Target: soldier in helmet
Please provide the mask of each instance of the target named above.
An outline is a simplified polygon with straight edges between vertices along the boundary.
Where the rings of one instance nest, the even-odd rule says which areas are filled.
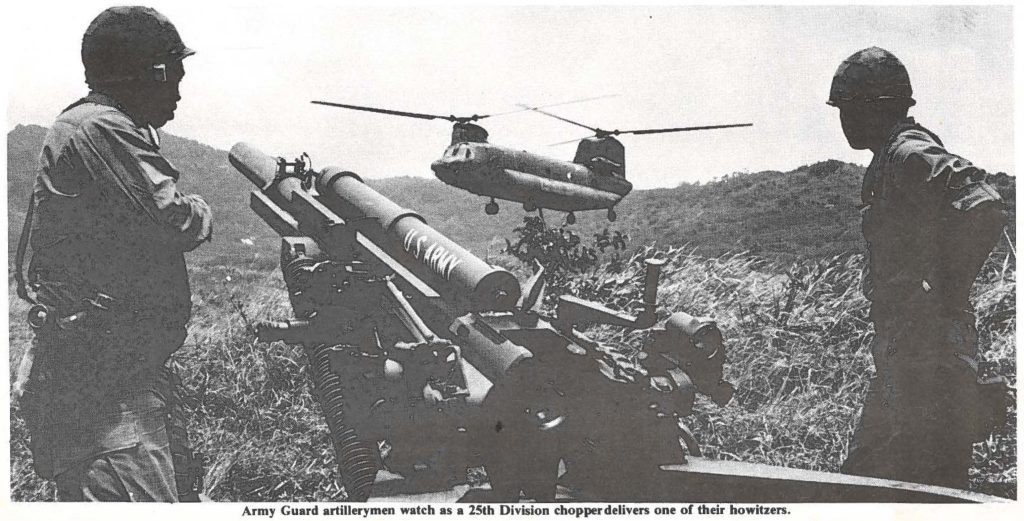
[[[183,59],[192,54],[169,19],[151,8],[134,6],[108,8],[94,19],[84,34],[81,53],[90,94],[64,109],[46,135],[39,170],[17,255],[18,295],[34,304],[28,318],[34,329],[33,344],[21,365],[15,395],[28,428],[36,473],[56,482],[60,501],[172,501],[198,499],[200,467],[188,444],[174,375],[167,364],[169,356],[182,345],[191,311],[190,289],[183,255],[211,238],[211,210],[200,197],[178,192],[179,173],[162,154],[157,130],[173,118],[184,73]],[[26,280],[22,267],[30,245],[32,253]]]
[[[862,224],[868,250],[863,292],[871,304],[870,315],[876,334],[871,349],[876,370],[842,471],[848,473],[961,488],[967,488],[973,442],[987,435],[993,415],[984,413],[992,406],[980,398],[985,391],[978,383],[978,340],[969,294],[975,278],[998,239],[1006,220],[1000,195],[986,182],[987,172],[946,150],[941,140],[906,114],[915,103],[907,70],[894,55],[878,47],[861,50],[842,62],[833,79],[828,104],[839,109],[842,129],[852,149],[871,151],[874,155],[865,173],[862,191]]]

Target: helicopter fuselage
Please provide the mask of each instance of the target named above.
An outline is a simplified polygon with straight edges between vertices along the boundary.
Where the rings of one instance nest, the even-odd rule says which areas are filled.
[[[638,135],[751,126],[751,123],[608,131],[583,124],[534,107],[520,104],[521,109],[532,111],[584,128],[594,133],[592,137],[580,139],[573,161],[563,161],[520,150],[489,144],[487,131],[475,122],[500,114],[463,116],[431,114],[313,100],[313,103],[367,112],[426,120],[447,120],[453,123],[451,144],[441,158],[432,163],[431,168],[442,182],[491,199],[484,208],[486,214],[493,215],[499,211],[495,198],[520,202],[527,211],[549,209],[567,212],[566,223],[572,224],[576,222],[575,211],[606,209],[609,221],[616,221],[615,205],[632,190],[632,184],[625,179],[625,149],[615,136],[631,134]],[[585,100],[546,105],[553,106]]]
[[[604,171],[575,162],[558,160],[525,151],[482,142],[456,142],[447,148],[441,158],[433,162],[431,167],[437,178],[446,183],[478,195],[523,203],[526,208],[543,208],[568,212],[611,208],[632,190],[632,184],[623,177],[620,172]]]

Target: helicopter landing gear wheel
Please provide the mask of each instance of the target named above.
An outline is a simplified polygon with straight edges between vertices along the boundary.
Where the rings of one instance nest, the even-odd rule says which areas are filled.
[[[576,223],[576,217],[574,213],[575,212],[569,212],[566,216],[566,223],[570,225],[572,225]]]
[[[499,207],[497,203],[493,199],[485,205],[485,213],[488,215],[495,215],[499,212]]]
[[[617,214],[613,208],[609,208],[608,212],[607,213],[607,219],[611,222],[615,222],[617,219]]]
[[[537,205],[531,202],[525,202],[524,204],[523,202],[523,207],[524,211],[528,212],[532,212],[536,210],[537,210]]]

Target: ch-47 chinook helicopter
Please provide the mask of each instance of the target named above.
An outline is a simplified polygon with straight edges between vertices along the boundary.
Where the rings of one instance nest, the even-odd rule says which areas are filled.
[[[593,136],[567,142],[580,141],[573,161],[549,158],[538,154],[489,143],[487,130],[474,122],[490,117],[512,113],[464,116],[444,116],[322,101],[311,101],[317,104],[390,115],[430,120],[443,119],[453,123],[452,138],[442,157],[430,165],[437,178],[447,184],[491,199],[485,206],[485,214],[496,215],[499,209],[496,199],[521,202],[525,211],[545,209],[567,212],[566,223],[575,224],[575,211],[607,209],[607,218],[613,222],[617,218],[614,206],[632,190],[632,184],[625,177],[624,145],[614,136],[629,134],[639,135],[752,126],[752,123],[610,131],[585,125],[534,107],[520,104],[521,109],[513,112],[532,111],[590,130]],[[544,106],[548,107],[587,100],[577,100]]]

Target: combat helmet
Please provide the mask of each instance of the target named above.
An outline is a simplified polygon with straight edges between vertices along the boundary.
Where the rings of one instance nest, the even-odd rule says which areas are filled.
[[[106,9],[92,21],[83,36],[81,54],[86,76],[86,83],[92,87],[128,82],[144,78],[148,76],[160,80],[165,63],[181,60],[195,52],[184,44],[175,26],[163,15],[152,8],[140,6],[118,6]]]
[[[878,47],[870,47],[854,53],[840,64],[834,75],[827,104],[833,106],[854,102],[869,102],[887,99],[904,100],[909,108],[916,103],[912,96],[912,88],[907,70],[900,60],[889,52]]]

